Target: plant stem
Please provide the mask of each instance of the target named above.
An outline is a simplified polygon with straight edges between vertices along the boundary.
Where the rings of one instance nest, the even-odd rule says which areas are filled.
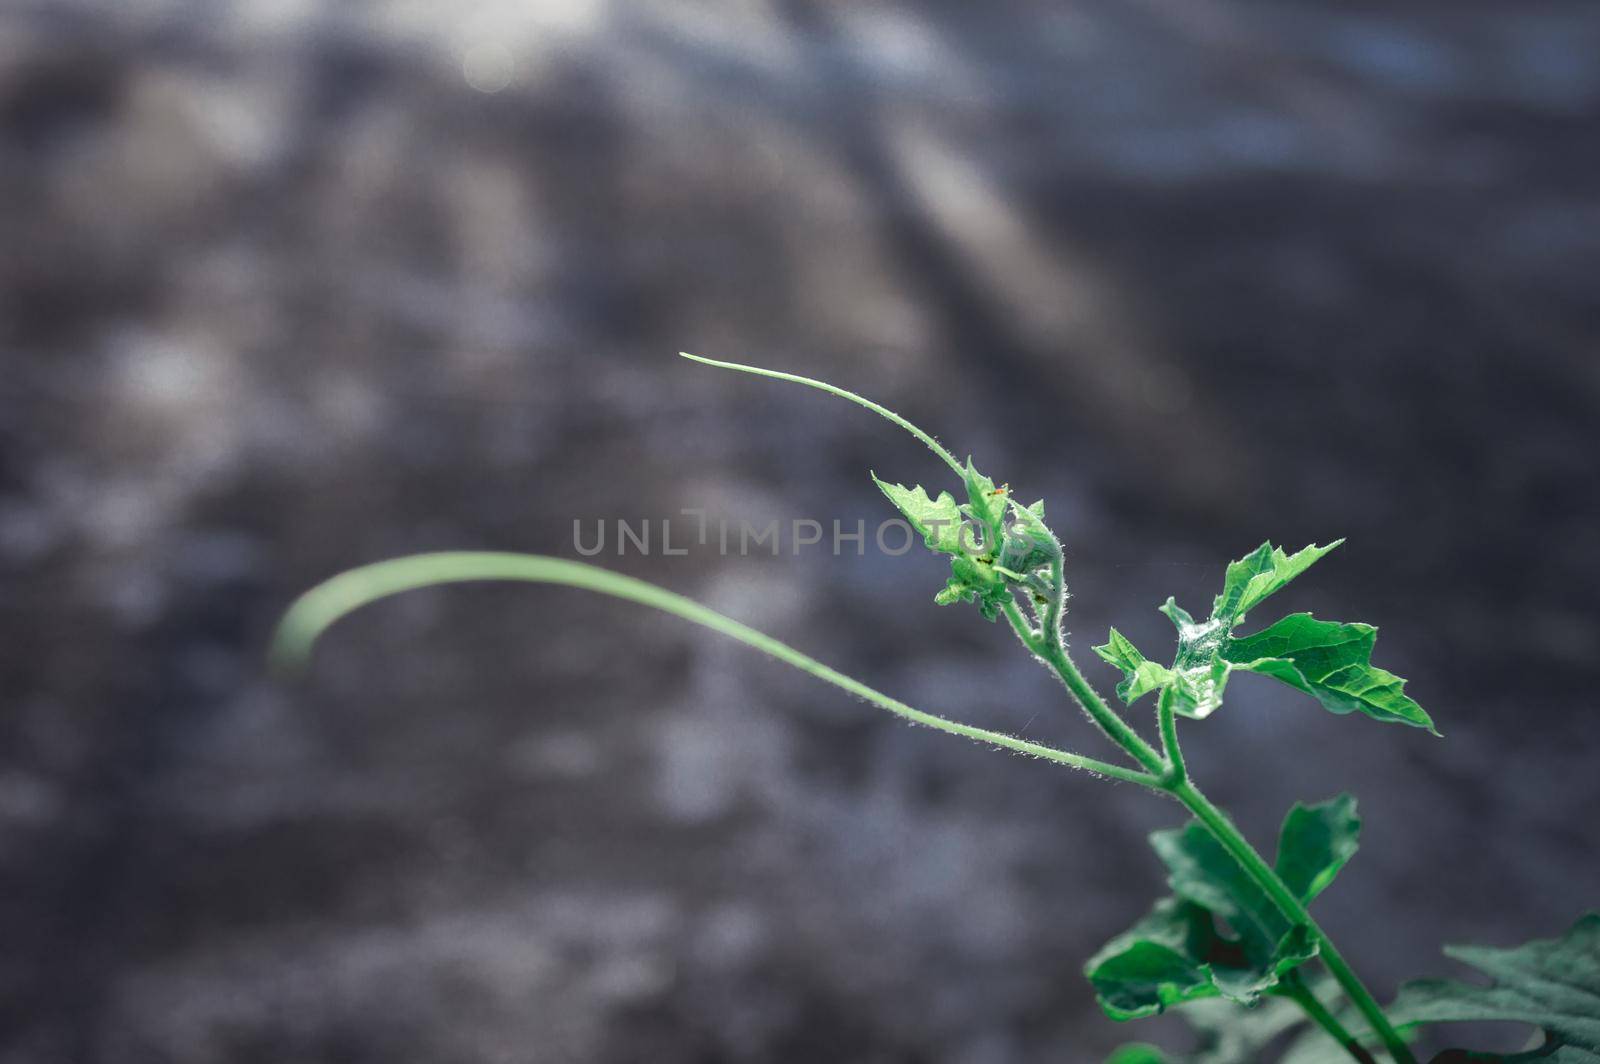
[[[1051,532],[1051,540],[1054,545],[1054,556],[1050,568],[1049,593],[1046,599],[1045,609],[1041,617],[1040,636],[1053,645],[1065,649],[1061,620],[1066,598],[1063,548]]]
[[[1280,983],[1282,993],[1301,1007],[1308,1017],[1319,1026],[1360,1064],[1376,1064],[1374,1058],[1322,1003],[1306,985],[1297,971],[1290,971],[1283,976]]]
[[[1065,648],[1059,628],[1051,621],[1036,633],[1011,603],[1006,615],[1026,645],[1053,668],[1080,706],[1111,740],[1161,782],[1159,789],[1171,795],[1192,812],[1292,923],[1305,926],[1318,945],[1321,960],[1398,1064],[1416,1064],[1415,1058],[1370,993],[1302,903],[1218,807],[1197,789],[1184,771],[1170,701],[1160,712],[1160,725],[1167,756],[1158,753],[1116,713],[1082,675]]]
[[[1104,734],[1158,781],[1163,780],[1170,768],[1159,752],[1134,731],[1099,695],[1083,676],[1062,645],[1057,627],[1053,633],[1048,619],[1055,612],[1046,608],[1046,626],[1040,631],[1033,630],[1014,603],[1006,603],[1003,608],[1006,616],[1021,641],[1037,656],[1053,670],[1091,720]]]
[[[1416,1064],[1414,1056],[1390,1023],[1377,1002],[1302,903],[1224,814],[1187,779],[1166,790],[1198,818],[1260,888],[1265,892],[1292,923],[1305,926],[1318,946],[1320,956],[1325,966],[1380,1039],[1393,1059],[1401,1064]]]
[[[1160,777],[1170,768],[1158,752],[1104,702],[1078,669],[1075,663],[1060,644],[1052,641],[1045,644],[1040,650],[1041,655],[1096,724],[1146,770]]]
[[[1158,717],[1163,753],[1170,767],[1165,778],[1170,786],[1185,780],[1188,776],[1177,734],[1173,704],[1170,689],[1163,689],[1158,699]]]

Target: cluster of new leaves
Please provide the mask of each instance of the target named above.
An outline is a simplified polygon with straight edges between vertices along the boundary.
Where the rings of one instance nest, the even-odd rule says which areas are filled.
[[[951,575],[935,601],[942,605],[963,601],[976,602],[984,616],[993,621],[1018,587],[1041,597],[1050,593],[1050,581],[1045,572],[1060,556],[1060,544],[1045,525],[1043,500],[1025,507],[1012,500],[1006,487],[996,487],[992,479],[976,471],[969,457],[963,479],[968,502],[959,505],[948,491],[932,497],[921,486],[910,488],[872,478],[933,551],[951,556]]]
[[[1339,715],[1358,711],[1380,721],[1398,722],[1435,731],[1429,715],[1404,692],[1405,680],[1370,664],[1377,630],[1368,624],[1322,621],[1307,613],[1292,614],[1252,635],[1236,636],[1233,631],[1245,622],[1247,614],[1341,543],[1312,546],[1290,555],[1268,543],[1227,567],[1223,588],[1206,620],[1197,620],[1170,598],[1161,610],[1177,627],[1178,648],[1171,667],[1152,662],[1113,628],[1105,645],[1093,649],[1125,674],[1116,692],[1128,704],[1153,691],[1178,714],[1203,719],[1221,705],[1227,680],[1235,669],[1269,676],[1316,698],[1326,708]]]
[[[1147,916],[1105,945],[1086,965],[1086,973],[1106,1014],[1122,1021],[1152,1015],[1174,1006],[1216,997],[1251,1006],[1279,986],[1284,976],[1316,955],[1316,946],[1305,927],[1291,924],[1281,910],[1198,820],[1181,829],[1154,833],[1149,841],[1168,870],[1172,896],[1161,900]],[[1308,903],[1324,889],[1357,849],[1360,823],[1352,796],[1343,795],[1318,805],[1297,804],[1286,817],[1280,835],[1275,871],[1302,902]]]
[[[1446,947],[1446,954],[1494,978],[1490,986],[1434,980],[1412,982],[1403,987],[1390,1015],[1399,1023],[1510,1022],[1528,1024],[1544,1032],[1544,1044],[1527,1052],[1509,1056],[1467,1054],[1459,1050],[1440,1055],[1437,1062],[1478,1060],[1543,1061],[1553,1064],[1600,1064],[1600,913],[1588,913],[1559,939],[1531,941],[1517,948]]]

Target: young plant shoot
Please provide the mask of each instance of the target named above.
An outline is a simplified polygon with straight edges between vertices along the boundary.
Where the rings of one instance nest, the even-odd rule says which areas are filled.
[[[954,492],[872,479],[930,550],[949,558],[950,576],[934,597],[941,606],[968,602],[988,621],[1003,619],[1026,650],[1061,681],[1071,699],[1110,744],[1109,759],[1046,746],[915,709],[702,604],[643,581],[578,562],[546,556],[479,552],[434,553],[395,559],[350,570],[310,590],[293,604],[278,629],[272,654],[280,665],[296,669],[328,626],[364,605],[406,590],[454,582],[508,580],[581,588],[656,608],[730,637],[914,723],[1144,788],[1181,804],[1193,818],[1186,826],[1155,833],[1149,841],[1167,871],[1171,892],[1129,929],[1111,938],[1085,965],[1089,984],[1108,1017],[1127,1021],[1179,1008],[1197,1030],[1201,1045],[1189,1055],[1170,1055],[1147,1045],[1129,1045],[1112,1056],[1118,1064],[1245,1064],[1259,1059],[1266,1046],[1294,1037],[1281,1059],[1299,1064],[1337,1060],[1417,1062],[1411,1046],[1423,1024],[1509,1020],[1535,1029],[1534,1044],[1515,1055],[1449,1050],[1433,1061],[1497,1060],[1600,1064],[1600,914],[1585,915],[1564,937],[1504,951],[1461,947],[1446,952],[1491,976],[1490,986],[1431,981],[1408,984],[1388,1010],[1382,1007],[1309,909],[1356,852],[1361,822],[1351,795],[1289,809],[1270,862],[1199,788],[1179,747],[1179,721],[1202,721],[1220,709],[1232,674],[1253,672],[1309,697],[1328,710],[1437,732],[1429,715],[1404,691],[1406,681],[1372,664],[1376,628],[1293,613],[1241,635],[1246,619],[1340,544],[1309,545],[1291,554],[1268,542],[1228,566],[1208,614],[1198,618],[1170,598],[1160,608],[1177,630],[1170,665],[1152,660],[1114,628],[1095,653],[1119,672],[1116,708],[1090,683],[1068,649],[1063,623],[1067,591],[1062,542],[1048,524],[1043,500],[1027,504],[898,414],[849,391],[807,377],[686,355],[693,362],[808,386],[863,406],[913,434],[949,468]],[[1123,715],[1147,698],[1154,713],[1156,742],[1147,741]]]

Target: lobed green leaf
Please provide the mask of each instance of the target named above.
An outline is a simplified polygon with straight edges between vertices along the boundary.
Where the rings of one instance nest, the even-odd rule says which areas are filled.
[[[1227,921],[1235,933],[1240,962],[1233,971],[1216,973],[1222,994],[1242,1003],[1252,1003],[1263,991],[1275,985],[1278,975],[1315,955],[1315,945],[1283,915],[1281,911],[1208,829],[1196,821],[1181,829],[1153,833],[1150,842],[1170,872],[1168,882],[1176,896],[1194,902]]]
[[[1219,991],[1212,977],[1211,965],[1218,960],[1224,943],[1216,931],[1211,914],[1197,904],[1172,898],[1159,900],[1149,914],[1112,940],[1087,961],[1085,972],[1105,1013],[1115,1020],[1128,1020],[1156,1014],[1170,1007],[1203,998],[1217,996]]]
[[[1303,573],[1312,565],[1341,544],[1342,539],[1323,546],[1310,545],[1291,556],[1267,541],[1246,557],[1230,564],[1226,570],[1223,592],[1215,598],[1212,617],[1227,620],[1230,627],[1242,621],[1249,611]]]
[[[1094,652],[1109,663],[1123,671],[1124,679],[1116,686],[1116,692],[1124,703],[1130,704],[1148,693],[1173,683],[1174,675],[1171,669],[1146,659],[1140,651],[1116,629],[1109,629],[1108,643],[1093,648]]]
[[[1004,487],[997,488],[993,480],[975,469],[970,455],[965,465],[964,482],[969,502],[962,507],[963,511],[983,528],[989,544],[998,543],[1004,531],[1005,520],[1009,506],[1009,491]]]
[[[1350,794],[1343,794],[1314,806],[1297,802],[1287,815],[1281,828],[1275,869],[1286,885],[1302,902],[1309,903],[1327,887],[1358,849],[1361,822],[1356,810],[1356,800]]]
[[[1589,913],[1578,920],[1560,939],[1534,940],[1516,948],[1447,947],[1444,953],[1494,978],[1488,987],[1440,979],[1406,983],[1390,1012],[1397,1023],[1502,1022],[1524,1023],[1544,1031],[1547,1041],[1543,1048],[1505,1060],[1542,1060],[1568,1064],[1600,1064],[1600,913]]]
[[[1404,692],[1405,680],[1370,664],[1377,630],[1368,624],[1321,621],[1306,613],[1292,614],[1253,636],[1226,640],[1221,655],[1233,667],[1267,675],[1315,697],[1327,709],[1339,715],[1358,711],[1376,720],[1403,723],[1438,734],[1429,715]]]
[[[1044,524],[1042,500],[1028,507],[1024,507],[1012,500],[1010,505],[1013,522],[1002,532],[1002,546],[997,564],[1005,571],[1025,576],[1046,567],[1061,557],[1061,547],[1051,530]]]
[[[1323,546],[1311,545],[1291,555],[1268,543],[1228,566],[1222,593],[1215,597],[1211,616],[1199,621],[1170,598],[1160,609],[1176,626],[1178,646],[1170,670],[1149,665],[1141,654],[1117,634],[1097,653],[1125,673],[1118,690],[1128,702],[1158,688],[1167,692],[1173,710],[1184,716],[1201,720],[1221,706],[1231,672],[1241,669],[1269,676],[1316,698],[1323,706],[1338,715],[1359,712],[1379,721],[1405,723],[1438,734],[1428,713],[1404,692],[1405,680],[1370,663],[1377,630],[1369,625],[1321,621],[1305,613],[1289,615],[1255,635],[1236,637],[1232,633],[1250,611],[1339,545],[1342,540]]]
[[[1159,902],[1145,918],[1101,948],[1085,968],[1102,1008],[1114,1019],[1124,1020],[1156,1014],[1174,1006],[1220,997],[1250,1007],[1277,987],[1285,974],[1312,959],[1318,951],[1307,928],[1292,923],[1204,825],[1196,820],[1183,828],[1153,833],[1150,843],[1168,870],[1173,896]],[[1356,851],[1360,826],[1353,797],[1345,795],[1314,805],[1297,803],[1283,820],[1275,869],[1301,900],[1308,903],[1323,891]],[[1219,930],[1224,920],[1231,934]]]
[[[928,548],[937,552],[955,555],[962,552],[962,513],[955,500],[948,492],[940,492],[936,499],[920,486],[912,488],[886,482],[876,477],[875,473],[871,475],[874,482],[921,536]]]

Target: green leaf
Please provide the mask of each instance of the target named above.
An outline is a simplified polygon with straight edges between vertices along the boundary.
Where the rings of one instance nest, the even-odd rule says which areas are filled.
[[[1326,708],[1339,715],[1358,711],[1380,721],[1405,723],[1438,734],[1427,712],[1404,693],[1405,680],[1370,664],[1377,631],[1373,626],[1357,623],[1341,623],[1318,620],[1307,613],[1293,614],[1254,635],[1225,641],[1221,656],[1233,666],[1269,676],[1314,696]]]
[[[1207,829],[1196,821],[1181,829],[1158,832],[1151,836],[1151,843],[1169,871],[1169,883],[1176,896],[1199,905],[1227,921],[1237,937],[1238,961],[1226,971],[1218,967],[1213,974],[1223,995],[1246,1005],[1254,1002],[1260,993],[1276,985],[1279,975],[1315,956],[1316,948],[1303,927],[1294,926]]]
[[[1369,660],[1376,630],[1373,626],[1357,623],[1345,623],[1320,620],[1308,613],[1297,613],[1286,616],[1260,632],[1228,640],[1226,657],[1233,663],[1243,665],[1260,658],[1282,658],[1291,660],[1310,676],[1323,676]]]
[[[1004,530],[998,565],[1008,571],[1024,577],[1050,565],[1061,557],[1061,546],[1042,519],[1043,505],[1042,501],[1031,507],[1024,507],[1012,500],[1009,506],[1014,519],[1010,527]]]
[[[1275,870],[1302,902],[1309,903],[1331,883],[1339,871],[1357,851],[1361,823],[1353,795],[1343,794],[1325,802],[1309,805],[1297,802],[1287,815],[1281,828]]]
[[[978,472],[970,455],[965,466],[964,483],[968,496],[968,502],[961,509],[984,529],[986,541],[985,546],[992,550],[994,544],[999,543],[1004,533],[1005,520],[1009,506],[1009,490],[1005,487],[996,487],[992,479]]]
[[[1200,1036],[1195,1050],[1185,1058],[1185,1064],[1258,1064],[1264,1051],[1279,1035],[1304,1021],[1304,1015],[1296,1005],[1285,999],[1268,998],[1253,1006],[1243,1006],[1221,999],[1197,1002],[1183,1009],[1182,1015]]]
[[[940,492],[936,499],[932,497],[920,486],[909,488],[899,484],[888,483],[871,474],[875,483],[918,533],[922,535],[925,543],[931,550],[954,555],[962,552],[962,514],[953,496],[946,492]]]
[[[1226,571],[1223,592],[1215,598],[1212,613],[1205,621],[1198,621],[1171,598],[1161,608],[1178,630],[1178,648],[1172,668],[1173,707],[1179,714],[1201,720],[1221,706],[1231,664],[1221,654],[1234,626],[1244,620],[1246,612],[1278,590],[1340,544],[1341,540],[1323,547],[1309,546],[1291,556],[1267,542],[1244,558],[1230,564]]]
[[[1303,573],[1313,564],[1342,543],[1342,539],[1321,547],[1310,545],[1291,556],[1267,541],[1246,557],[1230,564],[1226,571],[1223,592],[1215,599],[1212,617],[1225,620],[1229,627],[1242,621],[1249,611]]]
[[[1151,691],[1172,684],[1174,677],[1172,671],[1166,667],[1150,661],[1117,630],[1113,627],[1109,632],[1107,644],[1092,648],[1100,657],[1123,671],[1125,679],[1116,686],[1116,692],[1124,703],[1130,704]]]
[[[1223,917],[1236,929],[1246,947],[1259,958],[1276,946],[1291,926],[1287,918],[1204,825],[1194,820],[1184,828],[1153,833],[1151,843],[1170,871],[1169,882],[1177,895],[1190,899]],[[1354,798],[1346,793],[1324,802],[1309,805],[1296,802],[1281,824],[1275,869],[1302,901],[1308,903],[1322,892],[1358,849],[1360,823]]]
[[[1243,1006],[1218,997],[1185,1003],[1179,1013],[1197,1033],[1196,1044],[1190,1052],[1172,1056],[1151,1045],[1140,1043],[1125,1045],[1108,1058],[1107,1064],[1259,1064],[1264,1050],[1283,1034],[1305,1022],[1305,1016],[1293,1002],[1280,998],[1265,998],[1255,1006]],[[1345,1051],[1335,1047],[1344,1064],[1348,1064],[1349,1058]],[[1326,1064],[1341,1064],[1330,1060]]]
[[[1425,980],[1405,984],[1389,1015],[1399,1023],[1498,1022],[1524,1023],[1546,1032],[1545,1049],[1505,1060],[1539,1059],[1567,1064],[1600,1064],[1600,912],[1583,915],[1560,939],[1536,940],[1515,948],[1447,947],[1444,953],[1494,978],[1488,986],[1441,980]]]
[[[1292,924],[1200,821],[1179,829],[1153,833],[1150,843],[1167,868],[1174,897],[1161,900],[1147,916],[1101,949],[1085,968],[1103,1009],[1116,1020],[1153,1015],[1173,1006],[1219,996],[1250,1006],[1278,984],[1282,976],[1315,956],[1317,949],[1307,927]],[[1296,806],[1285,821],[1279,867],[1294,870],[1307,889],[1324,887],[1353,851],[1349,822],[1354,806],[1345,798],[1314,807]],[[1224,935],[1218,920],[1225,920],[1233,934]]]
[[[1438,734],[1429,715],[1404,692],[1405,680],[1370,663],[1377,630],[1369,625],[1320,621],[1307,614],[1294,614],[1253,635],[1237,638],[1231,633],[1252,609],[1339,545],[1342,540],[1323,546],[1312,545],[1290,555],[1268,543],[1228,566],[1223,592],[1215,598],[1211,615],[1200,622],[1170,598],[1161,608],[1178,630],[1178,648],[1166,677],[1146,669],[1144,682],[1135,682],[1129,667],[1133,660],[1120,653],[1106,659],[1124,670],[1127,689],[1148,692],[1151,679],[1171,691],[1172,708],[1184,716],[1201,720],[1220,707],[1231,672],[1239,668],[1267,675],[1317,698],[1324,707],[1337,714],[1359,712],[1380,721],[1405,723]]]
[[[1117,1049],[1106,1059],[1106,1064],[1170,1064],[1170,1059],[1157,1047],[1143,1043],[1125,1045]]]
[[[1159,611],[1169,618],[1180,631],[1186,626],[1195,624],[1194,618],[1182,607],[1178,605],[1173,597],[1169,596],[1168,600],[1160,607]]]
[[[1158,901],[1152,911],[1127,931],[1111,940],[1088,961],[1084,969],[1103,1010],[1114,1020],[1128,1020],[1156,1014],[1172,1006],[1219,994],[1210,969],[1224,945],[1207,910],[1190,902],[1169,898]]]

